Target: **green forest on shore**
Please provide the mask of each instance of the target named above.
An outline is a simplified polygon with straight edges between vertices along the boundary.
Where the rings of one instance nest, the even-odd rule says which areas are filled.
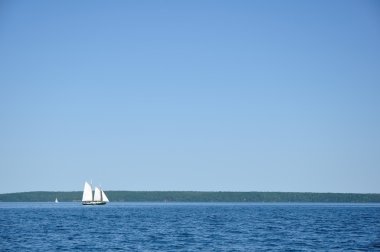
[[[380,194],[367,194],[345,193],[311,193],[307,192],[303,193],[297,192],[213,192],[191,191],[106,191],[107,195],[111,202],[300,202],[343,203],[380,203]],[[70,202],[81,201],[82,195],[81,191],[65,192],[38,191],[34,192],[25,192],[0,194],[0,202],[51,202],[58,198],[60,202]]]

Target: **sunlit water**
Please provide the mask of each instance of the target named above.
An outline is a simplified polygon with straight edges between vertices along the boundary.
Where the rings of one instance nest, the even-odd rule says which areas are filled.
[[[361,251],[371,251],[380,250],[380,204],[375,204],[211,204],[189,204],[155,203],[148,204],[126,203],[110,203],[104,206],[83,206],[78,203],[0,203],[0,251],[117,251],[256,251],[270,250],[283,251]]]

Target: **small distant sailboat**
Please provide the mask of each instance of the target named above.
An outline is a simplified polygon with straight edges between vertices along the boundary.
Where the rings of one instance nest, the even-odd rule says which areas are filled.
[[[55,203],[59,203],[58,199],[56,197],[55,202]]]
[[[85,205],[103,205],[110,201],[108,200],[106,195],[103,190],[102,191],[99,187],[95,187],[94,193],[93,195],[92,187],[89,183],[85,182],[83,194],[82,199],[82,204]]]

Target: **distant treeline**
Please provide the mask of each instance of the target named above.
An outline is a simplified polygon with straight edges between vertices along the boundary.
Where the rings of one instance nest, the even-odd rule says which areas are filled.
[[[210,192],[188,191],[106,191],[107,195],[111,202],[314,202],[337,203],[380,203],[380,194],[363,194],[341,193],[308,193],[286,192]],[[0,194],[0,202],[51,202],[58,198],[62,202],[81,201],[82,196],[82,192],[52,192],[38,191],[36,192],[28,192]]]

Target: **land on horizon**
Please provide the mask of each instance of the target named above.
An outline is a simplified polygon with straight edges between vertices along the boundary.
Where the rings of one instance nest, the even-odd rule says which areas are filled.
[[[206,191],[106,191],[111,202],[296,202],[335,203],[380,203],[380,194],[372,193],[322,193],[300,192],[236,192],[220,191],[216,192]],[[69,192],[59,191],[35,191],[33,192],[26,192],[8,193],[0,194],[0,202],[52,202],[57,198],[62,202],[70,202],[81,201],[82,195],[82,191],[73,191]]]

